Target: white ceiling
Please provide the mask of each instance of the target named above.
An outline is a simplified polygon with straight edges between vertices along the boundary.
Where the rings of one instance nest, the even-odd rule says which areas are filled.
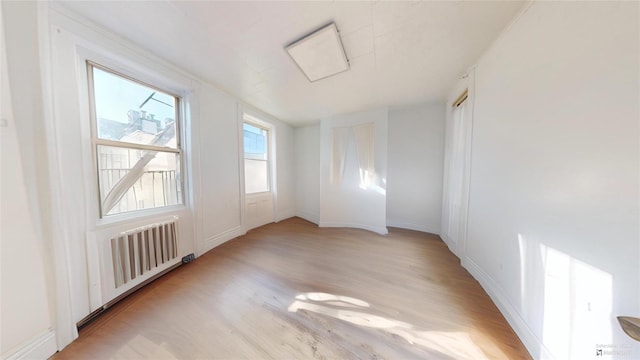
[[[333,1],[309,2],[304,1],[282,2],[214,2],[165,0],[133,2],[95,1],[64,2],[64,6],[199,77],[220,87],[249,104],[293,125],[298,125],[335,114],[354,112],[384,106],[395,106],[444,100],[455,81],[482,53],[524,5],[521,1],[480,2],[476,1],[363,1],[359,2]],[[284,50],[287,44],[332,21],[338,26],[352,69],[329,78],[310,83]]]

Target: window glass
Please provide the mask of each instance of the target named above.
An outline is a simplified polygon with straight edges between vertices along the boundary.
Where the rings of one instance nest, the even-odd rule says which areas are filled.
[[[268,130],[244,122],[243,127],[244,157],[245,191],[248,194],[270,191],[269,179],[268,144]]]
[[[246,123],[245,122],[243,127],[244,131],[244,148],[245,158],[250,158],[262,160],[267,160],[267,137],[268,131],[264,129],[256,127]]]
[[[269,191],[268,170],[268,162],[261,160],[245,159],[245,165],[244,163],[245,173],[245,189],[247,194],[263,192]]]
[[[99,191],[102,216],[172,205],[182,204],[180,169],[181,153],[178,138],[178,115],[179,98],[151,87],[90,64],[92,99],[94,105],[95,137]]]
[[[177,99],[173,96],[98,68],[93,67],[94,100],[97,125],[97,136],[101,139],[121,141],[139,144],[162,146],[177,148],[175,118],[176,120]]]

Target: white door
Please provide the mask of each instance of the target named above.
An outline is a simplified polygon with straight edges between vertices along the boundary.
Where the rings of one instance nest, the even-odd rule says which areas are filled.
[[[273,186],[274,172],[272,164],[273,150],[273,131],[270,125],[250,116],[245,114],[242,123],[243,138],[244,186],[245,201],[244,212],[244,230],[249,230],[270,223],[274,221],[274,205]]]

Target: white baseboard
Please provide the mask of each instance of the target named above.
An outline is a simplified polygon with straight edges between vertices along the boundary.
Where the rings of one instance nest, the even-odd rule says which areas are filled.
[[[298,211],[296,214],[296,216],[313,223],[317,225],[319,224],[319,215],[305,212]]]
[[[296,216],[295,211],[291,210],[287,210],[287,211],[278,212],[277,215],[275,222],[279,222],[283,220],[291,218]]]
[[[359,224],[343,223],[320,222],[319,227],[338,227],[357,228],[366,230],[374,232],[379,234],[384,235],[388,234],[388,229],[385,227],[377,227],[366,225]]]
[[[460,259],[462,259],[461,258],[457,244],[458,243],[453,242],[446,234],[443,233],[439,235],[440,237],[454,255]]]
[[[272,217],[262,217],[264,218],[252,219],[254,221],[250,222],[248,220],[245,224],[244,230],[245,230],[242,234],[243,236],[247,232],[253,229],[255,229],[276,222],[274,218]]]
[[[48,359],[57,352],[57,347],[55,333],[53,330],[49,330],[19,348],[6,357],[2,356],[6,360]]]
[[[239,236],[243,235],[242,231],[240,226],[236,226],[219,234],[215,236],[205,240],[205,242],[202,253],[201,255],[218,246],[230,240]]]
[[[434,228],[434,227],[423,224],[419,224],[407,222],[399,221],[391,219],[387,219],[387,226],[419,231],[439,235],[439,229]]]
[[[523,343],[531,356],[535,359],[554,359],[554,357],[529,327],[514,306],[508,300],[504,292],[486,272],[485,272],[472,260],[466,257],[461,260],[462,266],[477,280],[489,296]]]

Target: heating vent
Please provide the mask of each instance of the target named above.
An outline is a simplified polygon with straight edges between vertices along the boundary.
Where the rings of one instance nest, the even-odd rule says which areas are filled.
[[[178,256],[176,222],[170,221],[150,225],[121,233],[116,237],[110,238],[114,273],[115,287],[117,288],[138,277],[174,259]]]

